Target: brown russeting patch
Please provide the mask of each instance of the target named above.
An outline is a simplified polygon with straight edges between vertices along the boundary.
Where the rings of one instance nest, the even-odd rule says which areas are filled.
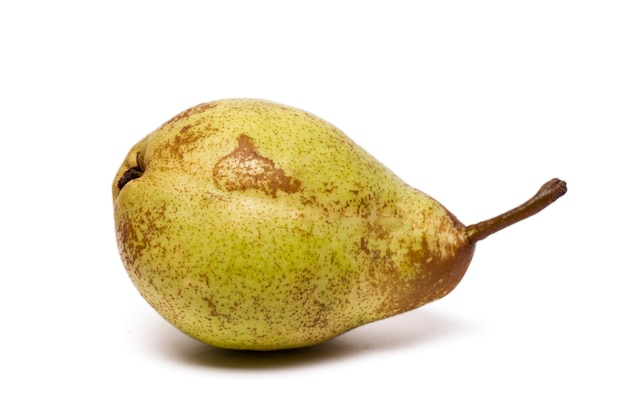
[[[212,108],[216,107],[216,103],[203,103],[188,109],[182,112],[169,120],[162,125],[165,126],[170,125],[195,114],[200,113]]]
[[[259,154],[255,148],[250,137],[242,133],[238,138],[238,146],[231,153],[220,159],[213,169],[213,177],[216,184],[219,188],[228,191],[255,189],[262,191],[268,195],[276,197],[279,190],[289,194],[300,191],[301,181],[287,175],[284,170],[276,167],[274,161]]]

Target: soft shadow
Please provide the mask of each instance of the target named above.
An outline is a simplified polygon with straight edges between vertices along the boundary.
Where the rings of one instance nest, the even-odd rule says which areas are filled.
[[[413,311],[359,327],[329,341],[315,346],[297,349],[265,352],[228,350],[209,346],[185,335],[164,321],[158,320],[151,334],[149,345],[155,354],[170,360],[196,367],[210,367],[234,369],[256,370],[290,368],[318,365],[346,359],[375,354],[385,351],[403,349],[415,349],[461,332],[468,329],[468,325],[458,320],[424,309]]]

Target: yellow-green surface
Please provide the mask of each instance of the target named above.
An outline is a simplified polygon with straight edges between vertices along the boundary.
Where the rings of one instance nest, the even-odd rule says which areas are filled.
[[[407,185],[329,123],[303,111],[266,101],[235,99],[202,104],[180,114],[134,145],[114,179],[113,194],[117,238],[122,260],[138,290],[161,315],[184,332],[209,344],[226,348],[266,350],[299,347],[319,343],[359,325],[406,311],[445,295],[459,282],[474,251],[463,226],[436,201]],[[144,173],[118,190],[117,183],[125,172],[139,164]]]

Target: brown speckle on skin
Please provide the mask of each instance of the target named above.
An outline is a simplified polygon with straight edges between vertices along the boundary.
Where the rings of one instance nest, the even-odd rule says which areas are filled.
[[[202,300],[205,301],[208,307],[211,316],[221,316],[216,305],[212,299],[208,297],[203,297]]]
[[[289,176],[281,169],[276,167],[274,161],[259,154],[252,143],[252,139],[243,133],[238,138],[238,146],[231,153],[220,159],[213,169],[213,177],[218,188],[229,191],[256,189],[276,198],[279,190],[289,194],[297,193],[301,188],[301,181]]]

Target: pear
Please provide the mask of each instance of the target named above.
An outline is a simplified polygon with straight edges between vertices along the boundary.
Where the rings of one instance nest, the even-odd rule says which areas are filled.
[[[544,185],[535,196],[517,208],[493,219],[466,227],[440,203],[408,185],[332,125],[308,112],[268,101],[249,99],[230,99],[201,104],[179,114],[138,142],[130,151],[116,174],[112,189],[117,243],[123,264],[138,291],[156,311],[185,334],[216,347],[247,350],[272,350],[303,347],[321,343],[360,325],[402,313],[445,296],[459,283],[471,260],[476,242],[499,230],[540,211],[566,192],[565,183],[555,178]]]

